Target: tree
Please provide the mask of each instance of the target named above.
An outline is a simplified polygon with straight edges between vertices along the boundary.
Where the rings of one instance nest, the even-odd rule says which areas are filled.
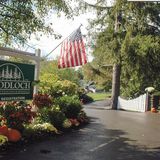
[[[119,65],[119,72],[118,72],[121,77],[121,95],[128,97],[132,97],[137,96],[143,92],[145,87],[148,87],[148,85],[154,85],[152,86],[160,90],[158,82],[159,80],[160,71],[157,64],[160,63],[159,54],[160,54],[159,45],[158,45],[160,37],[160,3],[152,2],[128,2],[125,0],[117,0],[112,7],[107,8],[105,5],[106,1],[100,1],[94,6],[97,10],[98,15],[96,20],[91,23],[92,28],[96,28],[97,32],[95,35],[95,31],[90,34],[95,41],[93,45],[93,53],[95,60],[100,65],[105,63],[110,63]],[[99,27],[92,27],[97,25]]]
[[[122,67],[121,84],[121,89],[123,96],[128,97],[136,97],[141,94],[143,94],[145,90],[148,86],[152,86],[158,90],[160,90],[160,83],[159,85],[160,77],[160,65],[159,67],[160,59],[160,48],[159,44],[160,42],[160,38],[159,36],[147,35],[137,35],[136,37],[132,38],[131,42],[128,41],[123,43],[127,43],[127,48],[126,47],[121,50],[125,49],[124,55],[124,59]],[[126,55],[126,51],[127,49],[127,54]],[[127,88],[125,87],[127,84]]]
[[[94,60],[93,61],[89,63],[84,66],[83,65],[83,70],[84,80],[87,81],[94,81],[96,84],[97,88],[101,88],[107,91],[109,91],[110,88],[111,90],[111,81],[112,77],[111,76],[112,70],[112,66],[97,66],[97,62],[98,61]]]
[[[30,37],[32,33],[42,32],[49,33],[55,35],[55,37],[59,35],[56,35],[51,27],[52,24],[46,25],[46,16],[53,11],[52,14],[55,13],[60,14],[58,13],[63,12],[67,15],[70,16],[72,11],[70,6],[67,1],[63,0],[24,0],[26,1],[20,0],[1,0],[0,5],[0,45],[2,46],[11,45],[13,42],[22,43],[22,44],[27,41]]]

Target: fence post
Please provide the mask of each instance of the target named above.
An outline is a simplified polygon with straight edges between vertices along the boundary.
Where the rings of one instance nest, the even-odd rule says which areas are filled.
[[[146,99],[145,104],[146,102],[145,107],[145,111],[148,111],[149,109],[149,94],[147,90],[146,95]]]
[[[40,49],[36,49],[35,51],[35,55],[37,58],[35,66],[35,74],[34,79],[35,81],[39,80],[40,64],[41,50]],[[38,87],[36,84],[34,87],[34,94],[37,94],[38,92]]]

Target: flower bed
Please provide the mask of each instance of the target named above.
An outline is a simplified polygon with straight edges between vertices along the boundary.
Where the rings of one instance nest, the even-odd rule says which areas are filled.
[[[19,143],[24,144],[37,139],[41,139],[59,134],[63,134],[66,131],[74,129],[85,124],[89,122],[89,120],[86,114],[83,110],[81,103],[77,96],[71,96],[59,97],[59,99],[54,99],[48,95],[39,94],[41,95],[35,95],[32,103],[28,104],[25,102],[1,102],[0,107],[0,148],[3,149],[8,147],[6,146],[11,146]]]

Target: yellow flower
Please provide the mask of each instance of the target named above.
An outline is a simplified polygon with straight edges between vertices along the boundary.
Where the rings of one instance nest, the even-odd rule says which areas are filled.
[[[69,128],[73,125],[72,124],[69,119],[65,119],[67,120],[64,120],[63,125],[64,128]]]
[[[6,136],[2,135],[0,135],[0,145],[2,145],[8,141],[8,138]]]
[[[58,131],[52,124],[48,123],[43,123],[42,126],[45,130],[53,132],[58,133]]]

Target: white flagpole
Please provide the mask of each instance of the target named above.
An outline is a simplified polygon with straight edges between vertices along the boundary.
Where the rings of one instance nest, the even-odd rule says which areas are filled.
[[[75,32],[75,29],[71,34],[64,39],[53,49],[46,55],[42,58],[44,58],[48,57],[52,52],[62,44],[64,40],[65,40]],[[82,24],[77,28],[79,29],[82,25]]]

